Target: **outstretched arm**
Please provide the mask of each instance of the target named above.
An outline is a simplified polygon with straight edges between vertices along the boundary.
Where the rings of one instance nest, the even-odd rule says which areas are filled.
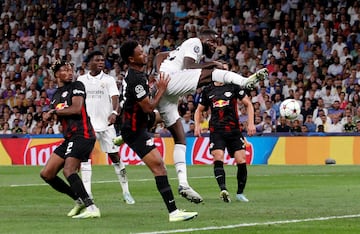
[[[187,69],[205,69],[209,68],[209,69],[213,68],[224,69],[223,65],[222,63],[217,61],[213,61],[201,63],[195,63],[195,61],[193,58],[189,57],[185,57],[184,60],[184,68]]]
[[[194,116],[195,124],[195,128],[194,135],[196,136],[200,136],[201,132],[201,128],[200,124],[202,112],[205,110],[205,106],[203,106],[203,105],[199,103],[195,112]]]
[[[246,106],[248,115],[248,125],[247,130],[248,130],[247,134],[250,136],[254,135],[256,133],[256,129],[254,123],[254,109],[251,101],[249,97],[247,96],[245,96],[242,100],[243,104]]]
[[[162,96],[165,92],[168,84],[170,80],[169,75],[163,74],[165,73],[160,73],[159,79],[157,82],[157,92],[154,97],[155,98],[151,99],[148,97],[145,98],[139,102],[138,102],[140,106],[145,113],[149,113],[153,112],[156,107],[157,107]]]

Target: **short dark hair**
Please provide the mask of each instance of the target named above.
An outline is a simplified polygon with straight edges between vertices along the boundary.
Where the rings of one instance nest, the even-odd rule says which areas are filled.
[[[140,44],[136,41],[132,40],[128,40],[123,43],[120,49],[120,53],[121,57],[124,61],[125,63],[129,64],[129,57],[134,55],[134,52],[135,48]]]
[[[74,65],[64,60],[57,60],[55,61],[54,61],[50,68],[54,74],[63,66],[68,65],[72,65],[70,66]]]
[[[210,29],[206,29],[200,32],[200,37],[206,37],[217,36],[217,34],[214,30]]]
[[[90,53],[87,57],[87,62],[88,62],[95,56],[104,56],[104,54],[100,51],[94,51]]]

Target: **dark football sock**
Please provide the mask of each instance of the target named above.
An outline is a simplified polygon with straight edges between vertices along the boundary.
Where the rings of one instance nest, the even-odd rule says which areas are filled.
[[[83,184],[83,183],[78,175],[79,174],[73,173],[75,174],[70,175],[67,179],[70,184],[71,189],[72,189],[77,196],[81,198],[85,205],[87,207],[93,204],[94,204],[92,200],[87,193]]]
[[[57,191],[68,195],[69,196],[74,200],[75,200],[78,198],[69,185],[64,182],[60,177],[57,176],[50,180],[45,180],[46,184],[47,183],[53,188]]]
[[[237,194],[239,194],[243,193],[244,189],[246,185],[247,177],[247,170],[246,163],[241,163],[243,164],[237,164],[237,179],[238,185]]]
[[[227,190],[226,187],[226,177],[224,168],[223,163],[222,161],[217,160],[215,161],[214,162],[214,175],[220,189],[221,190]]]
[[[174,198],[173,193],[171,189],[170,185],[168,181],[168,177],[165,175],[163,176],[155,176],[155,179],[158,191],[159,191],[165,203],[169,213],[176,210],[177,209]]]

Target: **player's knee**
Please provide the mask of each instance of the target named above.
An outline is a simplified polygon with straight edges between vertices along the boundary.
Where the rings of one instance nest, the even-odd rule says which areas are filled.
[[[45,169],[41,170],[40,175],[41,178],[46,182],[47,182],[54,178],[55,176],[47,170],[43,170]]]
[[[167,173],[165,165],[163,161],[161,162],[159,162],[153,165],[152,171],[154,175],[154,176],[158,176],[167,175]]]

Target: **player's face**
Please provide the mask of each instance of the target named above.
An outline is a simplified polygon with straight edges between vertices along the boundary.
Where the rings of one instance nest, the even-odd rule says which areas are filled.
[[[134,49],[134,53],[132,57],[132,63],[137,65],[139,66],[146,65],[147,63],[147,56],[143,49],[141,45],[139,45]]]
[[[203,40],[203,47],[204,55],[209,58],[213,57],[212,56],[215,52],[217,44],[215,35],[211,35],[213,36],[209,36]]]
[[[104,56],[100,55],[96,55],[92,58],[91,62],[90,67],[89,67],[91,71],[97,71],[99,72],[103,70],[105,66],[105,61]]]
[[[68,83],[72,82],[73,78],[74,71],[72,66],[69,64],[65,64],[67,65],[63,65],[57,72],[57,76],[60,80],[60,81],[64,83]]]

